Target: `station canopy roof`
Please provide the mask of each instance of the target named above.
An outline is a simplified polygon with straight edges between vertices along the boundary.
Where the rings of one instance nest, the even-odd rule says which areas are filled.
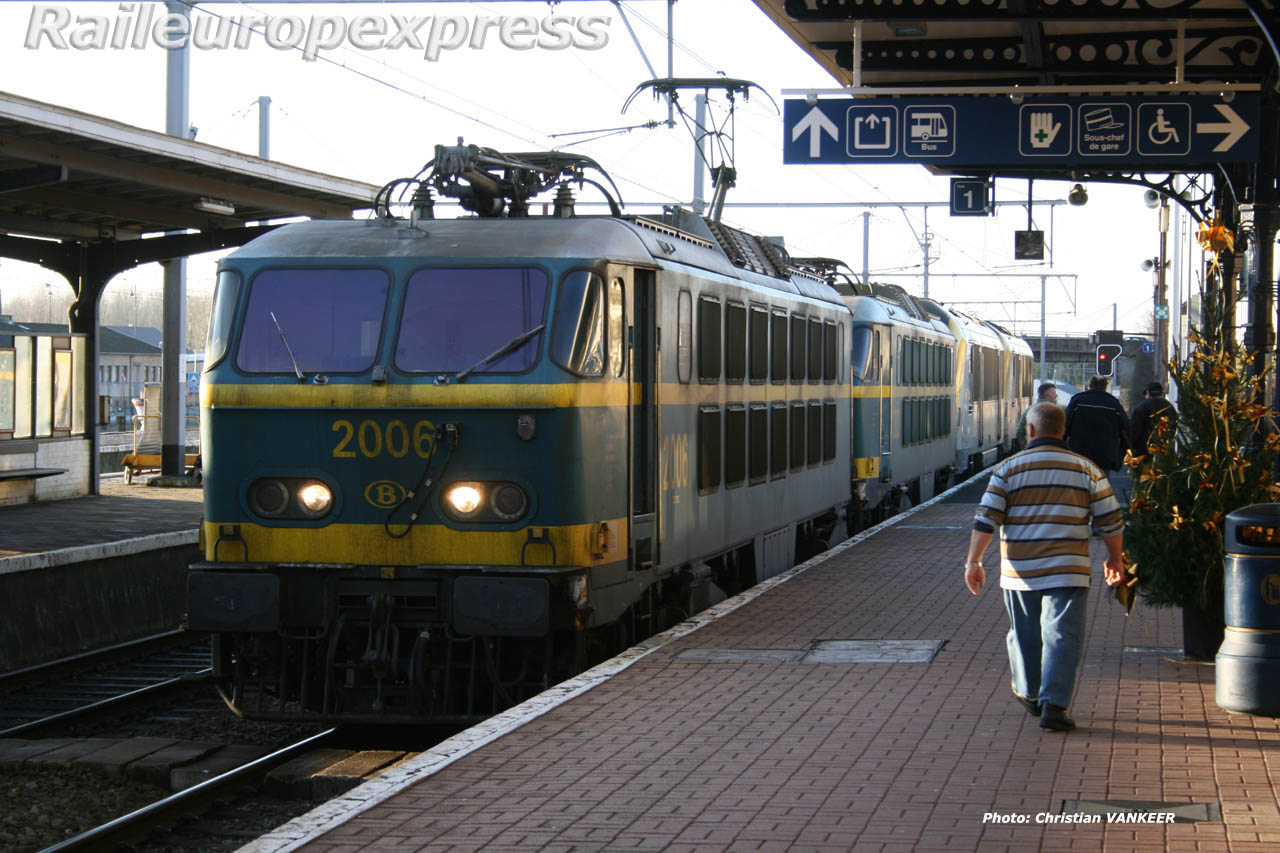
[[[1138,84],[1174,83],[1182,64],[1182,83],[1263,83],[1276,64],[1269,42],[1278,35],[1275,3],[1270,0],[946,0],[754,0],[763,11],[841,85],[879,88],[939,86],[1098,86],[1100,90]],[[856,24],[861,23],[861,66],[854,81],[853,44]]]
[[[295,217],[349,218],[355,210],[371,207],[377,186],[307,170],[0,92],[0,232],[79,241],[127,241],[149,233],[193,229],[207,232],[241,228],[245,225]]]

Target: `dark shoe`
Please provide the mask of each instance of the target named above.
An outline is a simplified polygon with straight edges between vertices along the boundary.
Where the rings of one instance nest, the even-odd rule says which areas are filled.
[[[1045,730],[1058,731],[1067,731],[1075,728],[1075,721],[1066,715],[1066,709],[1060,706],[1045,703],[1041,714],[1040,727]]]
[[[1040,716],[1042,712],[1041,704],[1014,692],[1013,696],[1026,710],[1031,716]]]

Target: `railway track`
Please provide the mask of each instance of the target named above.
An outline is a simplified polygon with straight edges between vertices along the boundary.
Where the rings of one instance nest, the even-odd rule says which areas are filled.
[[[114,819],[47,848],[41,853],[51,853],[55,851],[114,850],[119,845],[135,845],[161,830],[170,830],[193,815],[201,814],[216,804],[233,798],[243,789],[257,789],[269,772],[282,764],[311,750],[324,747],[335,735],[337,729],[329,729],[313,735],[130,813]]]
[[[210,678],[208,640],[174,631],[104,649],[0,674],[0,738],[29,737],[75,720],[155,698],[165,692]]]

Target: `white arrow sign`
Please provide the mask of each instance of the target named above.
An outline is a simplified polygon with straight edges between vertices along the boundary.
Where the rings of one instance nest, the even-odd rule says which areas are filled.
[[[1197,123],[1195,128],[1197,133],[1219,133],[1226,135],[1214,148],[1215,153],[1229,150],[1251,127],[1229,106],[1224,104],[1213,105],[1227,121],[1222,123],[1209,123],[1205,122]]]
[[[817,159],[821,154],[821,135],[823,131],[829,133],[833,140],[838,141],[838,126],[826,116],[821,109],[815,106],[811,109],[809,113],[794,126],[791,137],[791,141],[796,142],[805,131],[810,132],[809,147],[809,157]]]

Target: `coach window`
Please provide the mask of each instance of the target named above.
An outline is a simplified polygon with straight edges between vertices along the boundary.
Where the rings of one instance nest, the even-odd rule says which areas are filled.
[[[747,436],[747,415],[745,407],[739,404],[727,406],[725,414],[725,437],[724,444],[725,450],[724,477],[726,488],[739,487],[746,478]]]
[[[790,345],[790,354],[791,360],[790,379],[793,384],[804,382],[807,357],[806,332],[806,319],[802,316],[793,314],[791,318],[790,329],[791,340]]]
[[[842,321],[837,327],[837,341],[836,380],[836,384],[844,384],[846,377],[846,369],[844,366],[844,360],[846,351],[844,341],[844,335],[845,327]]]
[[[811,384],[823,382],[823,321],[816,317],[810,317],[808,327],[808,377]]]
[[[603,376],[605,371],[605,298],[602,281],[596,274],[583,271],[576,271],[568,274],[562,282],[555,312],[555,326],[552,348],[553,359],[569,371],[582,376]],[[446,336],[450,331],[442,330]]]
[[[618,377],[623,375],[625,366],[624,327],[624,296],[623,283],[620,278],[614,278],[609,285],[608,300],[608,325],[606,339],[610,355],[610,369],[613,376]]]
[[[768,380],[769,359],[768,354],[768,315],[767,310],[764,306],[751,305],[749,320],[749,378],[752,384],[762,383]]]
[[[837,405],[835,401],[828,400],[823,402],[823,432],[822,455],[824,463],[834,460],[836,456],[836,431]]]
[[[994,350],[984,350],[984,400],[996,400],[999,395],[1001,384],[999,372],[999,354]]]
[[[741,303],[729,302],[726,307],[725,328],[725,377],[727,382],[739,384],[745,379],[747,370],[747,308]]]
[[[749,441],[748,468],[749,482],[754,485],[765,481],[768,475],[769,461],[768,422],[768,408],[763,404],[751,404],[748,414],[748,437]]]
[[[703,296],[699,298],[698,313],[698,356],[700,381],[706,383],[716,383],[720,381],[721,373],[721,348],[722,342],[721,319],[721,305],[719,299]]]
[[[721,477],[721,413],[719,407],[703,407],[698,410],[698,491],[703,494],[709,493],[719,488]]]
[[[808,433],[807,464],[811,466],[818,464],[821,460],[822,446],[822,402],[817,400],[808,402],[807,409],[807,425]]]
[[[806,412],[806,405],[802,402],[791,403],[790,416],[790,467],[793,472],[804,468],[805,462]]]
[[[913,356],[913,352],[909,340],[903,338],[901,341],[902,361],[901,376],[903,384],[908,385],[913,383],[912,374],[914,361]]]
[[[837,326],[833,321],[825,321],[823,328],[823,381],[828,384],[833,383],[838,375],[838,355]]]
[[[679,383],[686,384],[690,381],[691,375],[692,353],[692,321],[691,296],[688,290],[681,290],[678,295],[677,340],[677,376]]]
[[[770,322],[771,354],[771,381],[775,384],[784,384],[787,380],[788,351],[787,332],[787,317],[785,312],[775,311],[771,316]]]
[[[770,425],[770,444],[769,467],[772,478],[776,479],[786,476],[788,464],[787,407],[785,403],[776,403],[771,406],[769,415]]]

